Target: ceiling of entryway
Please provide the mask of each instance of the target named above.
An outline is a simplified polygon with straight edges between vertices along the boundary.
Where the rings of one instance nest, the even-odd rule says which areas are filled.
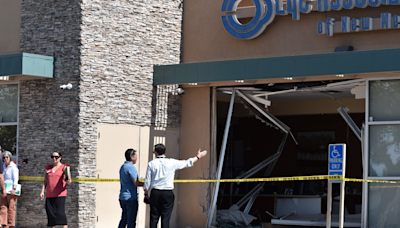
[[[365,86],[365,79],[357,79],[355,80],[331,81],[300,82],[296,83],[266,84],[256,85],[248,86],[250,85],[234,87],[248,94],[261,96],[260,97],[265,99],[265,95],[269,95],[267,99],[272,101],[283,100],[305,100],[309,99],[346,98],[354,98],[355,95],[351,93],[351,89],[355,88],[357,86]],[[217,90],[221,93],[219,94],[224,94],[228,95],[232,87],[221,87]]]

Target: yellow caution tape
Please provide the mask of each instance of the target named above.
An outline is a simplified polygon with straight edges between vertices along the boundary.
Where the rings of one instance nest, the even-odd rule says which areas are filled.
[[[363,179],[349,178],[345,178],[342,180],[350,182],[361,182],[376,183],[400,183],[400,181],[391,181],[375,180],[367,180]]]
[[[118,179],[103,179],[85,178],[72,178],[72,182],[120,182],[120,180]],[[21,176],[20,175],[19,180],[32,181],[44,181],[44,177],[32,176]]]
[[[44,177],[32,176],[21,176],[20,175],[19,180],[37,181],[44,181]]]
[[[336,175],[317,175],[315,176],[305,176],[283,177],[259,178],[236,179],[204,180],[194,180],[196,179],[188,180],[174,180],[175,183],[201,183],[224,182],[232,182],[236,183],[241,182],[262,182],[283,181],[287,181],[310,180],[333,180],[337,181],[358,182],[381,183],[400,183],[400,181],[390,181],[374,180],[370,180],[351,178],[345,178],[344,176]],[[84,178],[72,178],[72,182],[120,182],[120,179],[106,179]],[[32,181],[43,181],[45,177],[31,176],[20,176],[19,180]],[[140,179],[140,181],[144,182],[144,179]]]
[[[236,179],[231,179],[209,180],[174,180],[175,183],[199,183],[222,182],[263,182],[280,181],[284,181],[307,180],[321,180],[328,179],[341,180],[343,176],[336,176],[321,175],[317,176],[306,176],[288,177],[284,177],[262,178],[258,178]],[[85,178],[72,178],[72,182],[120,182],[120,180],[118,179],[105,179]],[[27,176],[20,176],[19,180],[36,181],[43,181],[45,177]],[[140,181],[144,182],[144,179],[140,179]]]

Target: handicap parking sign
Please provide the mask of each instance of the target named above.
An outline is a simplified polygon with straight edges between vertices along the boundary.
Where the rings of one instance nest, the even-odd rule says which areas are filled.
[[[329,156],[328,171],[328,175],[343,175],[345,174],[345,170],[346,148],[346,144],[330,144],[329,147]],[[332,181],[330,182],[334,182],[336,181]]]

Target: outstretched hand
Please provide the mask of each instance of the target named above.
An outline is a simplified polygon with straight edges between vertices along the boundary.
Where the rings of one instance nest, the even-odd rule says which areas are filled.
[[[197,155],[200,159],[201,158],[204,157],[207,153],[207,151],[206,150],[202,151],[201,151],[200,147]]]

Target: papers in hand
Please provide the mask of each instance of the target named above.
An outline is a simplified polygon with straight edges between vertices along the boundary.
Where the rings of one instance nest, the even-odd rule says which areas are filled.
[[[13,188],[14,184],[12,183],[6,182],[5,185],[6,189],[6,193],[9,194],[11,194],[11,192]],[[17,184],[17,189],[15,191],[15,195],[20,196],[21,192],[21,185],[19,184]]]
[[[67,164],[66,164],[64,172],[65,174],[65,181],[69,180],[71,176],[70,170],[70,166]]]

